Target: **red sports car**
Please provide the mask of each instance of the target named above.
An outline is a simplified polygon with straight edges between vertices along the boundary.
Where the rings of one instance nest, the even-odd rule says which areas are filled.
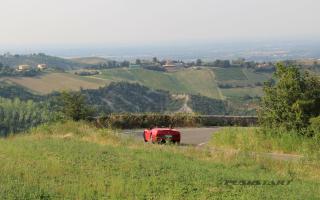
[[[143,134],[144,140],[145,142],[149,142],[150,141],[153,143],[157,143],[161,144],[169,142],[176,143],[180,143],[181,137],[181,136],[180,132],[174,129],[166,128],[156,128],[149,130],[150,129],[146,129]]]

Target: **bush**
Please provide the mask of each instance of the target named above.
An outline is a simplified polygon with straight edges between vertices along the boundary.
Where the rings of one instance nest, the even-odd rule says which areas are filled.
[[[101,127],[116,128],[124,129],[139,128],[166,127],[187,127],[210,126],[249,126],[253,125],[257,123],[257,117],[246,117],[224,116],[202,116],[191,114],[178,113],[178,114],[165,115],[157,114],[112,114],[108,116],[104,117],[98,118],[97,122],[97,126]]]
[[[320,140],[320,116],[313,118],[310,119],[310,125],[309,129],[312,134],[316,136],[316,138]]]
[[[259,117],[260,123],[266,128],[274,129],[283,128],[288,131],[293,131],[302,134],[306,134],[310,122],[310,118],[318,116],[320,113],[320,80],[316,77],[311,76],[306,72],[304,73],[300,72],[298,68],[293,66],[285,66],[281,64],[278,64],[276,70],[275,77],[277,80],[276,84],[267,83],[264,88],[264,98],[263,96]]]
[[[40,124],[44,123],[58,120],[60,116],[55,112],[51,111],[46,104],[42,103],[36,103],[30,100],[28,101],[22,101],[18,99],[13,100],[0,98],[0,136],[6,136],[10,133],[15,133],[24,131],[32,127],[38,126]]]
[[[61,100],[62,104],[62,108],[61,110],[64,115],[69,118],[74,120],[75,121],[86,120],[94,115],[95,112],[93,108],[92,108],[87,104],[87,100],[85,95],[84,95],[79,92],[63,92],[59,98]]]

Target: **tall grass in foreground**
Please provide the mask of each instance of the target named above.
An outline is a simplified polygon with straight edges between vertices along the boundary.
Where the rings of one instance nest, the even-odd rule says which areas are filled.
[[[301,136],[296,133],[292,132],[281,132],[281,130],[276,134],[270,131],[262,131],[258,128],[223,128],[218,132],[214,134],[210,144],[217,147],[233,148],[234,149],[246,151],[265,152],[289,153],[296,154],[301,154],[311,156],[320,156],[320,141],[314,138],[310,138]]]
[[[193,147],[186,147],[146,144],[118,134],[112,130],[104,129],[99,130],[84,122],[68,122],[41,126],[24,135],[15,136],[0,140],[0,199],[138,199],[250,199],[320,199],[320,177],[319,166],[309,166],[304,164],[251,158],[244,153],[230,152],[213,152],[208,149],[200,149]],[[222,184],[224,180],[290,180],[294,180],[289,186],[227,186]]]

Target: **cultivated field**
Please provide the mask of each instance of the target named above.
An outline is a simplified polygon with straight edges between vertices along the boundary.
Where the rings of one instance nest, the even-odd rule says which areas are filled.
[[[71,61],[83,64],[95,65],[103,63],[107,63],[108,61],[107,59],[99,57],[81,57],[79,58],[74,58],[70,59]]]
[[[254,96],[262,96],[262,87],[256,87],[254,83],[261,83],[268,80],[272,75],[265,73],[256,73],[249,69],[233,68],[213,68],[215,69],[204,68],[200,70],[190,69],[186,69],[168,73],[142,69],[134,69],[122,68],[120,69],[113,69],[103,70],[101,74],[94,76],[78,76],[71,73],[48,73],[42,76],[34,77],[15,77],[1,78],[12,83],[20,85],[37,93],[43,94],[47,94],[54,91],[68,90],[91,89],[96,89],[112,82],[117,82],[124,81],[134,83],[138,83],[152,89],[158,89],[170,92],[176,94],[195,94],[217,99],[226,99],[226,97],[236,97],[236,98],[247,95]],[[241,86],[241,88],[220,89],[217,83],[235,86]]]
[[[229,98],[237,98],[242,97],[247,95],[253,97],[257,96],[261,96],[263,95],[263,91],[262,87],[246,87],[242,88],[235,88],[221,89],[223,95]]]
[[[72,74],[64,73],[49,73],[42,76],[32,77],[17,77],[1,78],[4,80],[24,87],[37,93],[42,94],[46,94],[50,93],[54,91],[69,90],[80,90],[80,88],[89,89],[96,89],[100,87],[100,86],[104,86],[107,82],[102,80],[86,78],[87,77],[80,77]]]
[[[151,88],[154,89],[159,89],[169,91],[173,93],[180,93],[199,94],[210,97],[214,98],[219,99],[223,98],[219,92],[215,78],[214,73],[210,70],[206,69],[200,70],[191,70],[193,69],[183,70],[171,73],[167,73],[154,71],[141,69],[112,69],[110,70],[105,70],[102,75],[98,75],[97,77],[111,81],[123,81],[136,82]]]

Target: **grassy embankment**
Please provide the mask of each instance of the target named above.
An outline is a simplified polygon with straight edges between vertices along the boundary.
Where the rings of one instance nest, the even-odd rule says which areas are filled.
[[[146,144],[136,141],[129,137],[122,136],[113,131],[96,129],[85,123],[68,122],[60,124],[44,125],[34,129],[27,134],[0,140],[0,199],[101,199],[105,198],[112,199],[261,199],[316,199],[320,197],[319,165],[307,166],[292,162],[276,161],[267,159],[251,157],[244,153],[238,152],[213,152],[208,149],[198,149],[194,147],[163,146]],[[290,185],[282,186],[227,186],[222,184],[223,180],[294,180]]]
[[[258,128],[224,128],[214,135],[210,144],[216,147],[226,148],[230,149],[230,148],[243,151],[260,152],[265,152],[293,154],[297,154],[302,155],[308,158],[315,157],[320,158],[320,141],[314,138],[309,138],[300,136],[296,133],[287,133],[279,130],[277,134],[271,133],[267,131],[262,131]]]

